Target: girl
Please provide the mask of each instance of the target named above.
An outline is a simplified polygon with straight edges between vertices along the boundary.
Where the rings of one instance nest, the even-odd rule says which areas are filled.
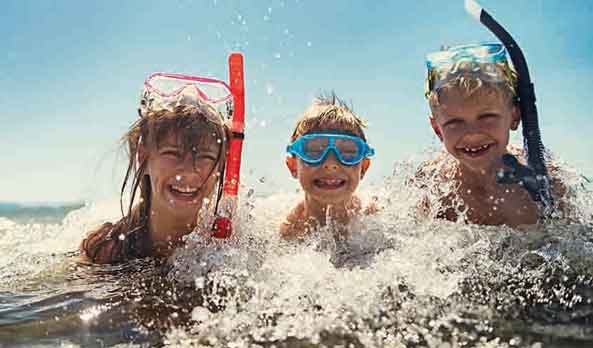
[[[209,201],[217,204],[221,197],[224,164],[226,159],[228,132],[228,127],[219,111],[194,94],[178,93],[175,98],[164,99],[145,87],[141,104],[140,117],[122,139],[127,145],[129,157],[128,166],[122,187],[120,201],[123,209],[123,195],[129,183],[130,190],[130,203],[126,215],[114,224],[107,222],[92,231],[82,242],[80,248],[84,259],[93,263],[106,264],[120,263],[131,259],[149,257],[168,257],[182,242],[182,237],[191,232],[196,226],[208,223],[208,215],[199,212],[208,212]],[[138,190],[140,198],[134,205]]]

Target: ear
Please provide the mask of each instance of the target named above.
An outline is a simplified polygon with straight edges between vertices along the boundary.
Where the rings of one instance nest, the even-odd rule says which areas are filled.
[[[511,117],[512,117],[511,129],[514,131],[515,130],[517,130],[521,120],[521,114],[520,110],[518,106],[514,105],[512,111]]]
[[[364,158],[366,159],[363,159],[361,167],[361,179],[364,178],[365,175],[369,167],[370,167],[371,161],[369,158]]]
[[[439,126],[437,122],[436,123],[436,119],[433,115],[429,115],[429,120],[432,128],[434,132],[440,140],[441,142],[443,141],[443,137]]]
[[[293,178],[297,178],[297,168],[296,157],[294,156],[287,156],[285,162],[287,167],[291,174]]]

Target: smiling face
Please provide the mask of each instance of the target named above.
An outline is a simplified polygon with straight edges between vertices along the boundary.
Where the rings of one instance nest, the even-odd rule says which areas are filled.
[[[486,89],[477,92],[470,96],[463,95],[458,89],[451,89],[441,94],[438,106],[433,107],[433,115],[430,119],[432,127],[445,146],[446,150],[458,160],[461,165],[475,172],[483,174],[497,169],[502,166],[501,157],[505,154],[509,139],[510,130],[516,130],[518,126],[520,117],[518,109],[500,93]]]
[[[146,156],[147,165],[146,174],[150,176],[151,190],[151,208],[154,213],[164,213],[184,221],[193,221],[206,198],[210,199],[217,181],[218,163],[221,147],[214,136],[205,135],[208,139],[199,142],[188,151],[184,151],[175,134],[171,132],[156,144],[140,151],[140,156]]]
[[[351,166],[340,163],[333,150],[330,150],[326,157],[320,164],[316,165],[308,164],[299,158],[292,156],[287,157],[287,165],[293,177],[298,179],[302,188],[308,196],[323,204],[335,204],[348,201],[353,195],[370,164],[370,160],[366,158],[359,163]],[[307,146],[320,146],[309,151],[316,151],[322,152],[326,149],[314,141]],[[347,155],[347,152],[341,155]]]

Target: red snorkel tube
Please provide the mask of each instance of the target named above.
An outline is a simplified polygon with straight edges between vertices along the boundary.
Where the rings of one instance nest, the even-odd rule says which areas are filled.
[[[212,237],[225,239],[230,237],[233,231],[232,220],[237,208],[237,199],[240,180],[240,171],[242,148],[244,137],[245,104],[244,91],[244,74],[243,57],[241,53],[232,53],[229,57],[229,71],[230,87],[233,99],[232,116],[231,135],[225,168],[225,175],[223,187],[223,194],[212,229]]]

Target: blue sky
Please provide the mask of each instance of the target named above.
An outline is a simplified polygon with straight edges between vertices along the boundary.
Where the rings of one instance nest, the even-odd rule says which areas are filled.
[[[493,40],[491,34],[464,12],[462,0],[434,1],[336,1],[290,0],[233,1],[227,0],[189,1],[52,1],[4,0],[0,14],[0,161],[0,201],[63,201],[100,199],[117,195],[125,159],[117,141],[135,119],[139,92],[145,76],[154,71],[180,72],[226,79],[226,57],[230,51],[239,50],[245,54],[248,128],[243,162],[247,181],[263,190],[291,190],[297,187],[283,167],[284,148],[295,119],[318,92],[332,90],[353,103],[355,110],[369,121],[368,137],[378,152],[367,182],[380,184],[396,162],[420,154],[436,141],[426,121],[428,110],[423,94],[425,53],[438,49],[441,44],[456,44]],[[558,1],[481,0],[482,4],[511,31],[525,52],[536,87],[544,143],[562,159],[587,175],[593,174],[593,40],[593,2],[586,0]]]

